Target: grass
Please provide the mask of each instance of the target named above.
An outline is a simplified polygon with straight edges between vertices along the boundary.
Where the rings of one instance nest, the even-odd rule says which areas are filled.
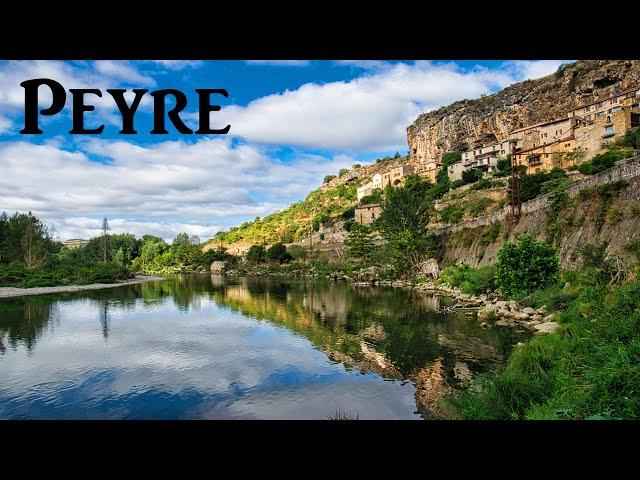
[[[609,285],[596,282],[588,275],[577,279],[579,284],[565,310],[556,317],[562,327],[554,334],[534,337],[528,344],[514,351],[503,371],[478,377],[475,386],[446,400],[458,419],[640,419],[640,309],[640,280],[626,285]],[[558,293],[546,288],[544,293],[536,294],[547,301]]]

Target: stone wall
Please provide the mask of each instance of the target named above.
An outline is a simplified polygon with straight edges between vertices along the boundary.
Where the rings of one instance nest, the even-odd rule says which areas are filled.
[[[575,196],[583,189],[623,179],[629,179],[640,176],[640,156],[636,156],[631,158],[621,161],[612,168],[591,176],[579,182],[573,184],[565,188],[565,192],[571,197]],[[465,229],[474,228],[489,225],[497,221],[503,222],[508,218],[510,207],[506,206],[487,215],[486,215],[445,227],[436,228],[432,231],[437,235],[441,235],[458,231]],[[521,211],[523,215],[527,213],[534,212],[541,209],[545,209],[549,204],[550,198],[550,194],[545,194],[522,204]]]
[[[614,167],[564,189],[570,198],[574,198],[576,215],[581,217],[572,228],[563,230],[556,241],[556,246],[562,266],[566,268],[575,265],[577,248],[585,244],[607,243],[609,254],[620,256],[624,261],[633,261],[633,255],[626,251],[624,247],[629,241],[640,238],[640,156],[620,162]],[[435,230],[443,248],[442,253],[441,266],[453,265],[459,259],[472,266],[481,266],[495,263],[498,252],[507,239],[512,240],[523,234],[531,235],[541,240],[547,240],[547,232],[549,195],[539,197],[523,204],[521,219],[516,226],[509,227],[506,208],[488,215],[448,227]],[[585,189],[625,179],[630,183],[607,207],[619,214],[617,218],[603,226],[598,226],[597,216],[599,199],[593,198],[581,199],[577,194]]]

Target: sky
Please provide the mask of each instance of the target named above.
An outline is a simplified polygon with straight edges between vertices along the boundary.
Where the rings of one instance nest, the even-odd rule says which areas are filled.
[[[323,176],[397,152],[407,154],[406,129],[420,114],[462,99],[471,99],[499,91],[513,83],[550,74],[566,61],[545,60],[505,61],[304,61],[191,61],[181,60],[109,61],[0,61],[0,212],[30,211],[43,220],[60,240],[98,236],[104,215],[108,218],[113,233],[152,234],[169,240],[182,231],[206,241],[219,231],[272,212],[304,198],[309,191],[321,185]],[[180,118],[194,131],[198,125],[197,88],[224,88],[230,96],[212,95],[212,103],[222,107],[210,116],[212,128],[232,127],[227,135],[180,135],[167,120],[168,135],[151,135],[154,102],[148,92],[144,95],[134,119],[137,135],[119,135],[122,121],[113,99],[104,91],[108,88],[125,88],[130,102],[133,88],[182,90],[190,100]],[[24,122],[24,90],[19,83],[33,78],[50,78],[62,84],[68,92],[64,110],[55,116],[40,116],[41,135],[20,135]],[[105,127],[101,135],[71,135],[71,88],[99,88],[103,97],[88,95],[85,102],[97,108],[84,114],[86,128]],[[49,107],[51,100],[46,87],[40,87],[40,108]]]

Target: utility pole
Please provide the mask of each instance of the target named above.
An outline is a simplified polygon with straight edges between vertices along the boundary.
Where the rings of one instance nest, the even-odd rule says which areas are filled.
[[[110,230],[108,223],[107,217],[105,216],[102,223],[102,238],[101,238],[103,258],[103,263],[107,263],[108,245],[108,230]]]
[[[516,160],[516,150],[517,140],[511,140],[511,164],[512,172],[511,179],[511,219],[512,225],[517,224],[520,218],[521,212],[520,180],[520,172]]]

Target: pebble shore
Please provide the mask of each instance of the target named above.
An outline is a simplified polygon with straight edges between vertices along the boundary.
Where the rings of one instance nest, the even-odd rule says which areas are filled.
[[[136,284],[163,279],[162,277],[152,276],[138,275],[133,278],[117,282],[118,283],[102,284],[72,285],[49,287],[15,288],[16,287],[0,287],[0,298],[48,294],[75,292],[119,287],[127,285]]]

